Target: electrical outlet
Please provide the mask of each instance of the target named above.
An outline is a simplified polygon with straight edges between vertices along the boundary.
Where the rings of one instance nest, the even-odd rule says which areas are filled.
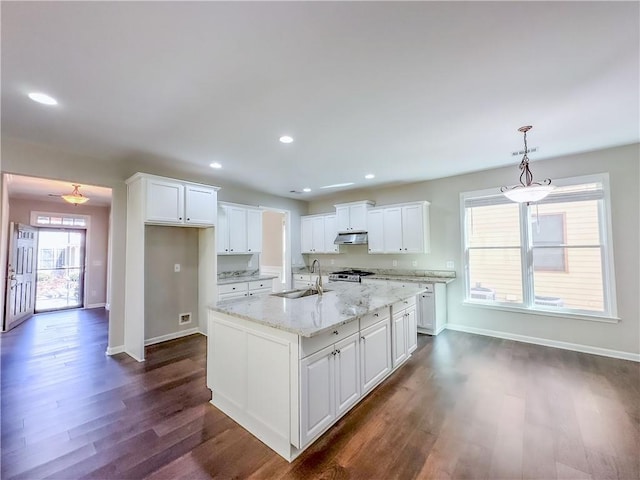
[[[392,265],[393,267],[397,267],[398,263],[398,261],[396,260],[392,260]]]
[[[417,267],[418,266],[418,262],[416,261],[412,261],[412,265],[413,267]]]
[[[250,259],[248,262],[248,266],[250,269],[253,265],[253,259]]]
[[[174,272],[180,272],[181,270],[181,265],[177,263],[175,264],[174,265]]]
[[[449,269],[453,270],[455,267],[454,261],[449,260],[449,261],[446,262],[446,268]]]
[[[334,265],[335,263],[335,259],[331,259],[330,261],[330,265]]]

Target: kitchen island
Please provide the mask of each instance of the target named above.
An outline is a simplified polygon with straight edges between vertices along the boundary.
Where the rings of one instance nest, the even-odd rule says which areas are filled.
[[[421,289],[384,285],[335,282],[327,284],[324,294],[292,299],[273,295],[254,298],[224,301],[210,306],[207,366],[207,385],[212,391],[212,403],[290,462],[380,383],[406,361],[417,345],[415,299]]]

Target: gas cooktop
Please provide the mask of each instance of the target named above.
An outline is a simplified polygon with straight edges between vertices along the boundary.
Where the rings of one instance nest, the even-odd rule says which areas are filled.
[[[355,269],[351,269],[332,273],[329,276],[329,281],[340,281],[357,282],[361,282],[361,278],[369,275],[373,275],[373,272],[369,272]]]

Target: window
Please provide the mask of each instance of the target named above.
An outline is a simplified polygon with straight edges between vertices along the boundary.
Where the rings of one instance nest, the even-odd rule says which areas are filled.
[[[464,232],[466,299],[470,302],[527,309],[609,317],[616,316],[614,291],[606,199],[607,174],[554,181],[558,187],[546,199],[531,205],[513,203],[495,190],[463,193],[461,198]]]
[[[43,226],[59,228],[79,228],[84,229],[88,227],[88,223],[89,216],[83,215],[63,214],[59,214],[43,212],[31,212],[31,225],[36,226]]]

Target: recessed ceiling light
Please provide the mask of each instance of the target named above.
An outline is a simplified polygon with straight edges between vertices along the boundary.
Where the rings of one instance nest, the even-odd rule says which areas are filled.
[[[367,179],[371,179],[375,178],[375,175],[373,174],[368,174],[363,178]]]
[[[311,192],[311,189],[307,187],[308,188],[303,188],[303,192],[307,192],[305,193]]]
[[[346,183],[342,183],[329,185],[320,187],[321,189],[336,188],[349,186],[354,184],[354,182],[348,182]]]
[[[282,143],[288,144],[293,142],[295,140],[290,136],[284,135],[279,138],[279,141]]]
[[[58,103],[57,100],[50,96],[43,93],[36,92],[28,93],[28,97],[32,100],[39,103],[47,105],[55,105]]]
[[[214,162],[210,164],[210,166],[211,168],[218,169],[222,168],[222,166],[221,164],[217,162]]]

